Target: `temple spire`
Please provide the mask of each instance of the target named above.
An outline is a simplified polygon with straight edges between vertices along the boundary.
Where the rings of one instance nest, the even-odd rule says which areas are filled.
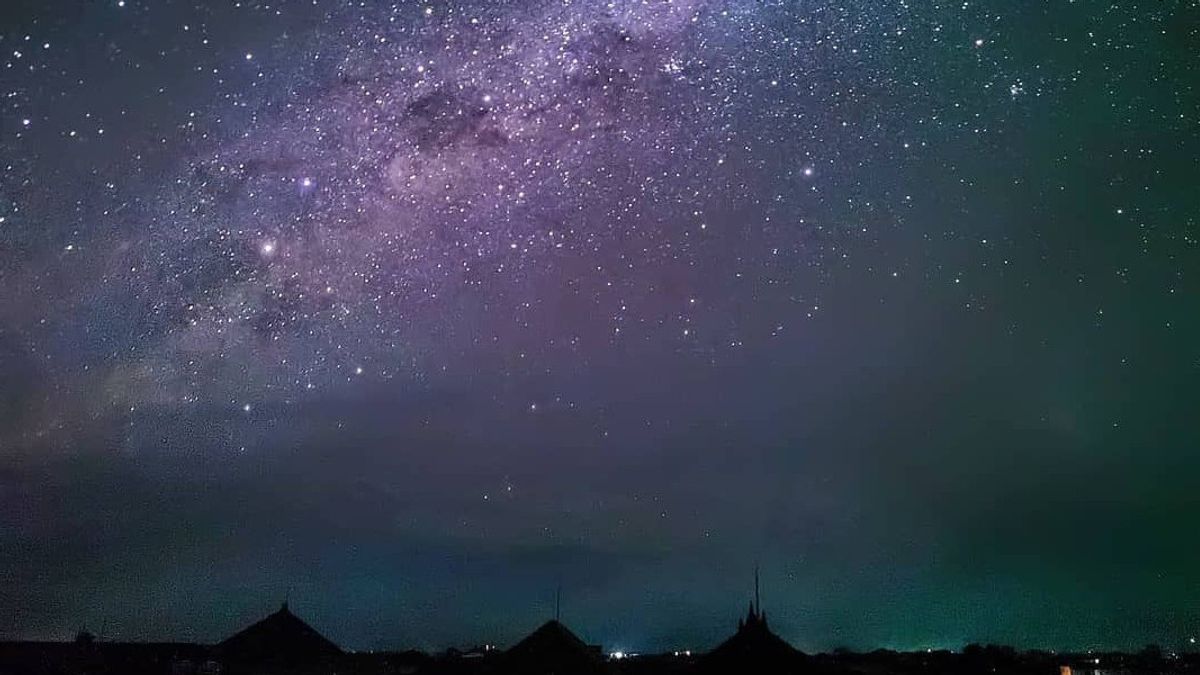
[[[756,564],[754,575],[755,583],[755,614],[761,615],[762,612],[760,599],[759,580],[759,569]]]

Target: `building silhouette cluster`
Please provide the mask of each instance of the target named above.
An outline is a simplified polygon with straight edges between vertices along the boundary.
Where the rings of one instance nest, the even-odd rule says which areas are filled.
[[[707,653],[677,652],[652,655],[605,654],[600,646],[589,644],[561,622],[558,613],[506,651],[488,645],[464,651],[452,649],[437,655],[415,652],[346,652],[292,612],[287,602],[271,614],[214,645],[182,643],[127,643],[102,641],[82,630],[72,642],[0,642],[0,675],[636,675],[1150,675],[1161,674],[1200,675],[1200,654],[1172,653],[1151,646],[1135,654],[1060,654],[1040,651],[1020,652],[1010,647],[970,645],[959,652],[942,651],[898,652],[883,650],[865,653],[837,650],[827,654],[806,655],[773,632],[759,600],[756,573],[755,596],[733,634]]]

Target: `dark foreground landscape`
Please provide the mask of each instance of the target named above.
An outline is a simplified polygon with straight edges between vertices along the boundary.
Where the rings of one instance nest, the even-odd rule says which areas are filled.
[[[796,673],[838,675],[927,674],[1129,675],[1159,673],[1200,673],[1200,653],[1171,652],[1152,645],[1136,653],[1063,653],[1044,651],[1021,651],[1005,646],[971,644],[960,651],[897,652],[883,649],[865,653],[842,650],[810,656],[794,648],[771,630],[766,614],[754,602],[729,638],[707,653],[680,652],[646,655],[604,652],[601,646],[591,645],[558,620],[549,620],[507,651],[488,645],[462,651],[453,648],[437,655],[417,651],[371,652],[346,652],[290,611],[286,602],[279,610],[217,644],[105,642],[82,630],[73,642],[0,642],[0,674],[170,675],[343,674],[563,675]]]

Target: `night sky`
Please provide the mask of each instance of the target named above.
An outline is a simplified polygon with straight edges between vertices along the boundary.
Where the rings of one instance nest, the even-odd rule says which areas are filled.
[[[800,649],[957,647],[975,640],[1060,648],[1182,647],[1200,628],[1200,5],[1189,1],[698,0],[3,0],[0,34],[0,638],[64,639],[84,624],[105,639],[216,641],[290,597],[292,609],[349,649],[509,644],[552,614],[556,586],[563,586],[563,619],[590,641],[628,651],[709,647],[732,630],[761,565],[765,606],[776,630]]]

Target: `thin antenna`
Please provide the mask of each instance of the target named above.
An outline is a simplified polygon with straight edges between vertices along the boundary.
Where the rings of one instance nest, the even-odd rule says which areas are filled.
[[[555,614],[554,618],[556,622],[560,621],[561,613],[561,584],[556,589]]]
[[[759,584],[759,569],[756,564],[754,573],[755,581],[755,614],[761,615],[762,611],[761,608]]]

